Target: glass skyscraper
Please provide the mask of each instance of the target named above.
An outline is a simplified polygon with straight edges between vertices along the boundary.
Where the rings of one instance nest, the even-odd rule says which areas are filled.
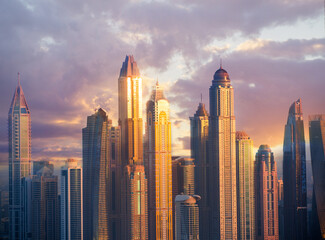
[[[239,238],[242,240],[255,240],[255,202],[254,179],[254,162],[255,164],[253,153],[253,142],[250,138],[245,132],[241,131],[236,131],[236,147],[237,169],[237,189],[238,217],[238,226]]]
[[[147,103],[147,108],[146,141],[146,151],[148,170],[148,177],[149,181],[148,188],[149,198],[148,202],[149,206],[149,239],[157,239],[171,240],[173,239],[172,198],[172,171],[171,148],[171,123],[169,119],[169,102],[164,96],[163,91],[157,81],[157,83],[152,92],[151,98]]]
[[[211,212],[210,223],[210,234],[209,239],[237,239],[237,195],[236,172],[236,135],[234,109],[234,93],[228,73],[221,67],[215,72],[212,84],[209,90],[210,96],[209,138],[209,182],[208,203]]]
[[[285,239],[307,239],[307,198],[306,175],[306,163],[305,144],[303,116],[302,110],[301,99],[299,99],[290,106],[286,127],[285,125],[285,131],[283,149],[283,177],[284,199],[284,235]]]
[[[21,239],[19,240],[27,239],[27,230],[24,205],[24,201],[22,192],[22,178],[30,176],[31,172],[31,114],[20,83],[18,79],[18,84],[15,90],[8,115],[9,147],[9,222],[9,234],[11,240]]]

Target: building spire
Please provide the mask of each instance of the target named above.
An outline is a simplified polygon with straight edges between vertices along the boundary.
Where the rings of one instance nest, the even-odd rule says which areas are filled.
[[[222,58],[220,56],[220,69],[224,69],[222,67]]]
[[[156,86],[158,86],[159,85],[158,76],[156,79]]]
[[[202,102],[202,92],[201,94],[201,104]]]
[[[18,79],[18,86],[20,86],[20,73],[18,71],[17,75]]]

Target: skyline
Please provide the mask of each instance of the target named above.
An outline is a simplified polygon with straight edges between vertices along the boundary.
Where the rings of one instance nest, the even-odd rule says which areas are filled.
[[[7,115],[11,97],[17,82],[15,75],[17,71],[21,72],[21,80],[29,105],[32,110],[32,159],[64,160],[71,157],[81,159],[81,129],[85,124],[87,116],[93,113],[93,109],[100,106],[106,109],[115,126],[117,123],[117,78],[121,60],[126,54],[133,53],[137,60],[143,76],[143,105],[148,98],[157,76],[171,104],[171,117],[173,136],[173,155],[189,155],[189,116],[194,115],[202,91],[203,101],[208,109],[208,89],[214,72],[219,66],[219,56],[222,55],[224,68],[231,74],[236,102],[235,113],[237,122],[236,129],[245,131],[253,138],[255,150],[261,144],[269,144],[274,152],[276,160],[281,159],[284,129],[287,113],[287,106],[299,97],[303,100],[305,119],[308,115],[323,113],[324,66],[325,48],[323,25],[323,3],[316,1],[258,3],[254,6],[237,4],[231,1],[222,5],[212,14],[214,6],[209,9],[208,1],[196,6],[194,2],[187,8],[181,0],[175,6],[167,2],[133,2],[126,6],[124,2],[108,7],[105,3],[97,2],[91,6],[81,3],[81,8],[64,3],[51,3],[52,11],[46,16],[41,10],[50,3],[35,2],[24,4],[17,1],[6,1],[4,6],[10,11],[1,17],[9,25],[1,27],[4,33],[0,40],[0,50],[3,54],[2,63],[0,120],[1,126],[0,134],[1,170],[7,171]],[[249,6],[251,15],[245,18],[244,14],[221,21],[225,15],[216,13],[242,7],[247,12]],[[257,10],[269,7],[271,14],[260,22],[255,21],[261,17]],[[142,13],[150,8],[156,15],[159,8],[163,12],[155,16]],[[139,15],[139,19],[127,15],[131,10]],[[171,28],[166,27],[170,21],[178,22]],[[163,18],[164,14],[171,15],[171,20]],[[56,15],[59,11],[62,17],[59,22]],[[203,23],[206,28],[200,30],[199,25]],[[306,130],[306,144],[309,138]],[[125,40],[129,35],[130,41]],[[311,160],[308,153],[307,160]],[[132,20],[132,24],[126,25]]]

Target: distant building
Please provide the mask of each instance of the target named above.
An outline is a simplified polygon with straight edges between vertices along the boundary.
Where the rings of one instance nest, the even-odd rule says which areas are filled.
[[[311,221],[311,229],[312,239],[325,239],[325,175],[325,114],[321,115],[315,115],[309,116],[309,125],[310,147],[311,157],[314,183],[313,194],[312,216]]]
[[[210,234],[209,239],[237,239],[237,210],[236,153],[236,134],[234,108],[234,90],[231,84],[229,74],[221,66],[215,73],[209,91],[210,104],[209,129],[209,180],[208,203],[211,211],[210,218]]]
[[[84,239],[108,239],[109,235],[108,226],[108,198],[107,194],[108,182],[108,156],[109,152],[108,145],[108,133],[111,125],[111,121],[104,110],[100,108],[92,115],[87,117],[87,127],[83,128],[82,132],[83,160],[83,205],[84,203],[83,213]]]
[[[178,157],[172,161],[172,167],[173,189],[173,195],[175,198],[177,194],[178,195],[182,193],[186,195],[193,195],[194,193],[195,188],[194,179],[194,169],[195,167],[193,158],[182,157]]]
[[[181,195],[177,195],[175,199],[175,240],[200,240],[199,233],[199,208],[197,203],[200,199],[200,196],[196,195]]]
[[[242,240],[255,240],[255,200],[254,177],[254,164],[255,164],[253,152],[253,142],[250,138],[245,132],[241,131],[236,131],[236,147],[237,169],[237,190],[238,224],[238,229],[239,235],[238,237]]]
[[[50,240],[56,240],[60,239],[60,215],[58,193],[58,176],[53,176],[53,172],[47,167],[43,167],[42,169],[38,171],[36,176],[33,176],[31,189],[32,193],[31,202],[32,200],[32,239],[39,240],[47,239]]]
[[[278,200],[279,224],[279,238],[280,240],[284,240],[285,239],[284,234],[284,214],[283,210],[284,206],[284,198],[283,185],[283,181],[284,180],[280,179],[278,181]]]
[[[256,197],[255,195],[256,203],[256,240],[279,240],[278,213],[278,189],[277,182],[278,184],[277,173],[277,165],[274,159],[274,155],[269,146],[267,145],[261,145],[256,155],[255,168],[255,187]]]
[[[300,98],[290,106],[286,127],[285,125],[285,131],[283,149],[283,177],[284,199],[284,229],[285,239],[293,240],[298,239],[302,240],[307,239],[307,197],[306,174],[306,159],[305,146],[304,127],[301,100]]]
[[[194,160],[195,168],[195,193],[203,197],[198,203],[200,210],[200,235],[201,239],[208,239],[209,235],[209,215],[210,211],[208,207],[208,202],[207,202],[209,198],[208,193],[209,184],[208,157],[208,143],[209,121],[209,116],[207,112],[203,103],[199,103],[198,109],[197,110],[193,117],[190,117],[191,131],[191,156]]]
[[[42,168],[46,166],[48,168],[52,171],[54,171],[54,165],[52,164],[48,161],[33,161],[33,174],[31,175],[37,175],[37,172],[42,169]]]
[[[172,187],[172,167],[171,144],[171,123],[169,117],[169,102],[165,97],[162,89],[157,82],[152,92],[150,99],[147,103],[146,140],[146,152],[148,171],[148,190],[149,196],[148,200],[149,208],[149,239],[173,239],[173,234]]]
[[[145,173],[143,158],[143,131],[142,108],[142,79],[136,62],[133,56],[126,56],[125,60],[122,65],[118,82],[118,88],[119,122],[121,141],[121,167],[123,171],[122,182],[122,204],[121,209],[122,219],[121,232],[122,234],[121,239],[135,239],[140,240],[148,239],[148,232],[147,185],[147,179]],[[135,186],[139,186],[136,195],[134,191]]]
[[[66,166],[61,168],[61,190],[60,205],[61,213],[60,215],[61,219],[60,223],[61,225],[61,240],[83,240],[83,187],[82,168],[78,166],[77,160],[72,159],[68,159]]]

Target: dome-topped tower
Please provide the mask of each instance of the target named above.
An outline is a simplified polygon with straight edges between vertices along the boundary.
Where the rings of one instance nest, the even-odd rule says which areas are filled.
[[[220,68],[215,72],[214,77],[212,82],[213,84],[217,84],[220,85],[218,84],[225,86],[230,84],[230,80],[228,72],[222,68],[222,66],[220,66]]]

